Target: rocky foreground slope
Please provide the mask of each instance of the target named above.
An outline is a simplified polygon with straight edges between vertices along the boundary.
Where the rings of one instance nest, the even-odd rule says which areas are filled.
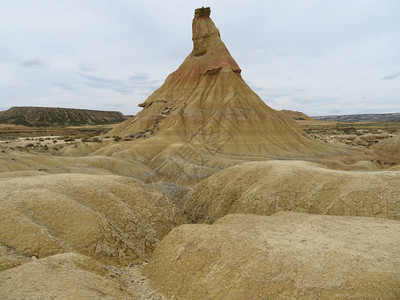
[[[13,107],[0,113],[0,124],[13,124],[31,127],[65,126],[90,125],[94,125],[116,123],[123,122],[126,118],[121,112],[113,111],[105,111],[67,108],[43,107]]]
[[[40,258],[71,251],[85,255],[107,264],[124,265],[142,262],[147,259],[161,239],[174,227],[183,223],[185,219],[178,214],[174,204],[160,193],[145,186],[133,179],[112,175],[64,174],[8,178],[0,179],[0,270],[15,266],[32,257]]]
[[[173,230],[159,245],[145,270],[152,286],[169,298],[182,299],[398,299],[400,295],[400,222],[370,218],[323,216],[284,212],[280,212],[271,216],[241,215],[228,215],[211,225],[183,225]]]

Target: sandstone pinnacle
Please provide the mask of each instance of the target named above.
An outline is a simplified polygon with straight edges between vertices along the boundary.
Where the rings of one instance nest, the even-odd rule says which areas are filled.
[[[141,147],[147,147],[142,143],[151,143],[152,149],[151,154],[147,153],[149,159],[171,145],[178,143],[193,143],[205,149],[212,149],[216,152],[229,155],[293,156],[315,154],[332,150],[327,146],[309,137],[290,117],[271,108],[249,87],[242,77],[240,67],[231,55],[223,42],[219,31],[210,17],[210,8],[201,7],[195,10],[192,26],[193,49],[176,71],[170,74],[166,79],[163,85],[147,98],[145,102],[139,105],[144,109],[133,118],[116,127],[110,134],[126,136],[132,135]]]

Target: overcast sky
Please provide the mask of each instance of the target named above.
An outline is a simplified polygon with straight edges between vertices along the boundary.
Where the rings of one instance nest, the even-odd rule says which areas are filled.
[[[195,7],[210,6],[212,19],[220,30],[222,39],[242,69],[242,77],[271,108],[299,110],[311,115],[394,112],[400,112],[400,0],[295,0],[201,1],[179,0],[174,1],[96,0],[0,0],[0,110],[19,105],[66,107],[112,110],[119,110],[126,114],[138,113],[137,104],[142,102],[163,82],[167,75],[177,68],[192,49],[191,23]]]

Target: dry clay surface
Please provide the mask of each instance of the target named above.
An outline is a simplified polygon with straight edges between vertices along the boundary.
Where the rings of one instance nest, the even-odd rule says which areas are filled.
[[[75,253],[63,253],[41,259],[32,260],[22,265],[6,271],[0,272],[0,299],[8,300],[15,299],[99,299],[135,299],[158,300],[166,299],[149,287],[148,283],[140,272],[142,265],[137,265],[125,268],[121,268],[106,266],[86,256]]]
[[[133,295],[129,295],[127,291],[122,290],[119,284],[105,277],[107,271],[102,265],[88,257],[77,254],[69,253],[65,253],[30,262],[23,265],[0,273],[0,298],[3,299],[129,299],[133,299]]]
[[[174,227],[183,222],[183,217],[179,217],[172,202],[160,193],[145,186],[132,179],[113,175],[59,174],[39,176],[18,177],[0,180],[0,246],[0,269],[6,269],[14,266],[33,256],[40,258],[64,252],[77,252],[88,256],[106,264],[125,265],[143,261],[151,254],[160,240]]]
[[[400,223],[396,221],[374,218],[328,216],[313,215],[289,212],[280,212],[270,216],[244,215],[227,215],[212,225],[183,225],[173,230],[159,245],[149,263],[145,268],[145,273],[150,280],[151,286],[168,297],[175,299],[400,299]]]
[[[400,220],[400,173],[395,171],[363,172],[330,170],[312,163],[297,161],[270,161],[268,162],[254,162],[237,165],[226,169],[197,184],[189,194],[184,204],[184,211],[193,221],[212,223],[226,214],[243,213],[270,215],[278,211],[292,211],[319,214],[359,216],[370,216]]]

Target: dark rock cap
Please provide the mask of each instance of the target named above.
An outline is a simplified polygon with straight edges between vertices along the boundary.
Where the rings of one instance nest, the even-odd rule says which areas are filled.
[[[195,17],[205,16],[209,16],[211,12],[211,11],[210,7],[203,7],[195,9]]]

